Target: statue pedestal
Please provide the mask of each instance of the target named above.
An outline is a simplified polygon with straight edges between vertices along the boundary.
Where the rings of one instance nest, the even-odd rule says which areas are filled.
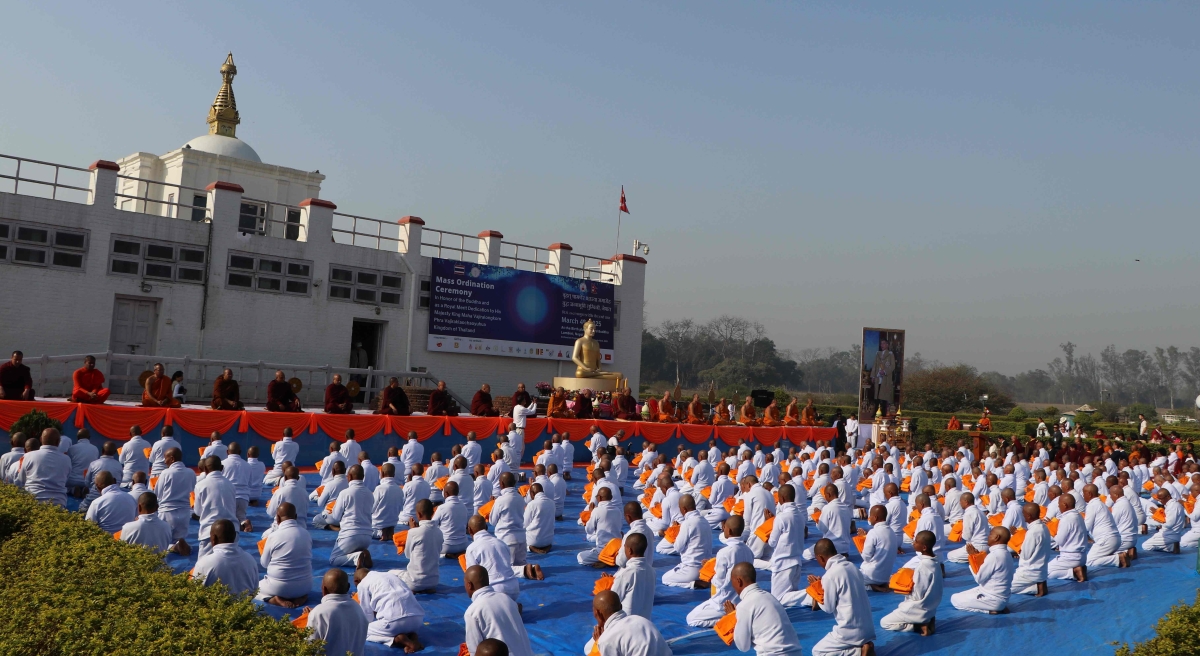
[[[568,391],[572,391],[584,389],[590,389],[596,392],[614,392],[617,388],[618,379],[612,378],[586,378],[564,377],[553,377],[553,387],[562,387]]]

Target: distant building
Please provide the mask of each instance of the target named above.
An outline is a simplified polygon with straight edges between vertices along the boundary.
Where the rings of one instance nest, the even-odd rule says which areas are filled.
[[[628,254],[602,259],[574,254],[566,243],[543,248],[505,242],[502,233],[487,229],[475,236],[433,230],[419,217],[379,220],[339,213],[335,204],[319,197],[323,174],[263,163],[254,149],[236,136],[240,118],[231,84],[237,71],[231,54],[221,68],[222,84],[208,115],[209,132],[164,155],[137,152],[115,162],[99,160],[86,169],[0,156],[0,321],[0,350],[22,349],[27,356],[112,353],[317,366],[350,366],[354,344],[361,343],[370,367],[391,372],[430,371],[467,400],[481,382],[490,382],[497,397],[509,394],[518,381],[529,386],[574,372],[570,361],[430,351],[427,344],[431,264],[438,257],[614,283],[613,368],[627,375],[633,390],[639,385],[645,260]]]

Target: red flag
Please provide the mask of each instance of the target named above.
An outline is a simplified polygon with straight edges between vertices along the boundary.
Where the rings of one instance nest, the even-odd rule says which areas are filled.
[[[628,209],[624,192],[623,186],[622,184],[620,201],[619,212],[630,213]]]

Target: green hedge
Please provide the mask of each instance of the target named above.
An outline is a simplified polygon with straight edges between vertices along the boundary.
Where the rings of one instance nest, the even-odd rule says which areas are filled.
[[[1123,644],[1116,652],[1116,656],[1193,656],[1200,655],[1200,592],[1194,604],[1181,603],[1175,606],[1155,624],[1155,637],[1143,642],[1135,644],[1132,648],[1127,644]]]
[[[221,585],[207,588],[190,581],[186,574],[175,575],[162,557],[142,548],[117,541],[80,516],[34,500],[29,494],[7,484],[0,486],[0,613],[7,621],[0,623],[0,654],[93,654],[97,656],[117,654],[321,654],[324,647],[307,641],[305,632],[296,630],[289,622],[276,620],[258,611],[248,597],[232,598]]]

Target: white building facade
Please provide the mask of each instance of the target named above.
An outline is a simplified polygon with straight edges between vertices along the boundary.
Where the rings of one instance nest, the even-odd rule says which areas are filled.
[[[617,305],[613,365],[638,390],[646,260],[629,254],[602,259],[574,254],[567,243],[541,247],[506,242],[502,233],[488,229],[474,236],[435,230],[418,217],[378,220],[338,212],[336,204],[320,198],[321,174],[262,163],[253,149],[235,136],[238,117],[231,84],[235,70],[231,55],[222,68],[223,85],[209,113],[210,132],[163,156],[139,152],[116,161],[99,160],[86,169],[0,156],[0,203],[0,323],[1,349],[24,351],[29,360],[46,355],[106,353],[335,367],[349,366],[353,344],[361,343],[371,369],[395,372],[425,371],[446,381],[457,397],[468,399],[482,382],[490,382],[496,395],[574,372],[570,362],[427,351],[430,260],[438,257],[613,283]],[[73,175],[86,181],[67,183]]]

